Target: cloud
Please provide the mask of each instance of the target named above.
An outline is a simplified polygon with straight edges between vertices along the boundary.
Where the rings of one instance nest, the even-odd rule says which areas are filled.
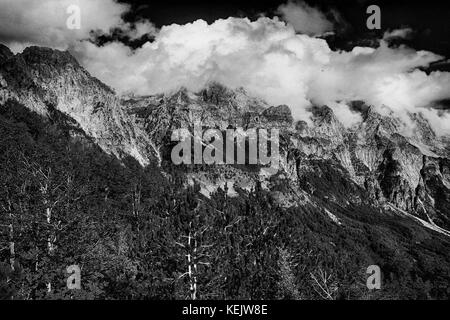
[[[383,36],[383,40],[387,41],[395,39],[407,39],[412,35],[413,31],[411,28],[403,28],[399,29],[395,29],[391,31],[386,31]]]
[[[122,93],[131,92],[142,95],[173,91],[183,87],[196,91],[215,80],[231,87],[243,87],[251,94],[264,99],[271,104],[285,104],[290,105],[296,118],[309,118],[308,107],[313,104],[320,105],[324,104],[345,109],[347,103],[353,100],[362,100],[379,108],[380,112],[387,106],[407,121],[407,112],[416,112],[436,101],[450,97],[450,74],[443,72],[426,73],[417,69],[443,58],[428,51],[418,51],[402,46],[392,48],[382,39],[377,48],[356,47],[351,51],[332,51],[325,40],[296,33],[293,27],[276,18],[262,17],[255,21],[244,18],[230,18],[209,24],[201,20],[184,25],[172,25],[161,28],[155,39],[134,51],[117,41],[100,47],[85,41],[77,49],[77,55],[92,73]],[[359,118],[351,115],[349,110],[340,110],[339,114],[346,125],[350,126]]]
[[[276,104],[282,101],[287,104],[300,106],[297,110],[298,115],[307,113],[302,108],[310,104],[307,98],[308,82],[315,68],[328,63],[331,51],[325,41],[304,35],[296,35],[293,29],[277,19],[261,18],[253,22],[248,19],[230,18],[224,20],[218,20],[210,25],[201,20],[184,25],[174,25],[162,27],[155,40],[134,51],[120,43],[112,43],[99,47],[87,42],[78,47],[77,55],[82,59],[84,65],[98,77],[123,92],[134,92],[138,94],[150,94],[171,91],[183,86],[196,91],[212,81],[216,81],[231,87],[243,87],[253,94],[264,97],[269,103]]]
[[[278,7],[277,12],[281,16],[283,20],[292,25],[295,31],[312,36],[321,35],[327,32],[333,31],[333,23],[329,21],[325,15],[318,9],[310,6],[302,1],[295,2],[290,0],[289,2]]]
[[[99,0],[89,1],[90,8],[95,8],[94,17],[84,16],[83,21],[90,21],[76,36],[60,25],[65,25],[64,10],[61,15],[48,13],[47,8],[58,8],[60,2],[45,0],[42,6],[31,0],[8,1],[0,0],[1,17],[8,17],[5,26],[0,32],[0,38],[22,45],[29,43],[68,48],[86,68],[92,74],[121,93],[132,93],[143,95],[172,92],[183,86],[196,92],[214,80],[232,88],[243,87],[250,94],[263,99],[273,105],[289,104],[296,119],[309,119],[309,106],[326,104],[332,107],[345,125],[350,126],[360,119],[346,107],[350,101],[361,100],[375,106],[381,112],[388,108],[407,121],[408,112],[423,112],[441,134],[450,134],[446,117],[428,108],[433,103],[450,98],[450,73],[437,71],[427,74],[419,69],[444,58],[431,52],[414,50],[405,46],[390,47],[388,41],[381,39],[377,48],[355,47],[350,51],[332,51],[325,40],[298,33],[294,26],[277,18],[261,17],[254,21],[244,18],[221,19],[209,24],[201,19],[184,25],[173,24],[157,30],[146,20],[133,25],[125,23],[121,17],[130,8],[110,0]],[[119,29],[130,37],[139,37],[150,32],[155,39],[134,50],[119,41],[109,42],[101,46],[85,39],[91,36],[90,30],[102,30],[107,33],[112,28]],[[17,2],[30,6],[31,11],[24,14],[24,8],[14,7]],[[11,21],[24,21],[15,32]],[[106,11],[97,16],[104,3],[109,3]],[[47,21],[36,18],[49,15]],[[4,7],[5,2],[11,2],[11,7]],[[4,13],[3,8],[9,8],[9,14]],[[390,32],[399,35],[404,32]]]
[[[340,102],[336,102],[334,103],[329,103],[328,105],[333,111],[337,119],[345,126],[349,128],[350,128],[362,122],[362,117],[360,113],[354,112],[351,109],[348,104]]]
[[[0,0],[0,19],[1,23],[0,34],[0,40],[16,52],[23,50],[26,46],[33,45],[49,46],[60,49],[67,49],[69,45],[79,40],[89,39],[93,30],[96,34],[109,33],[111,29],[119,29],[125,35],[135,38],[147,33],[156,31],[154,27],[150,22],[140,22],[136,24],[126,23],[121,16],[129,10],[129,6],[125,4],[120,4],[113,0]],[[80,8],[81,18],[81,25],[79,30],[72,30],[68,28],[66,23],[69,16],[67,9],[72,5],[76,5]]]

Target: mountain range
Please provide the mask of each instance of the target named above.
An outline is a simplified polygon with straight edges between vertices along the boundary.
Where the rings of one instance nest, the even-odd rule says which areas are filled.
[[[29,256],[20,258],[20,250],[31,256],[31,248],[17,240],[30,235],[24,217],[49,207],[42,184],[38,174],[29,168],[49,168],[68,179],[63,173],[65,165],[87,172],[70,154],[61,167],[56,160],[43,160],[27,149],[40,145],[43,135],[59,138],[58,148],[72,149],[72,145],[82,146],[74,153],[84,153],[113,162],[114,178],[99,177],[96,168],[79,180],[78,186],[91,196],[96,208],[103,212],[120,211],[119,219],[113,214],[106,220],[122,225],[122,232],[130,222],[123,222],[121,217],[143,215],[158,220],[163,213],[177,220],[177,200],[186,207],[187,220],[163,236],[167,243],[180,243],[181,232],[191,235],[190,226],[200,221],[190,215],[204,205],[205,226],[220,235],[247,214],[253,217],[247,227],[256,226],[250,231],[243,227],[225,237],[238,237],[242,240],[222,240],[208,236],[218,249],[198,274],[208,279],[198,286],[197,298],[448,298],[450,275],[450,137],[437,135],[425,117],[419,113],[410,114],[406,122],[388,111],[383,113],[362,101],[352,101],[350,107],[361,119],[358,124],[346,128],[329,106],[311,106],[309,121],[295,120],[289,106],[273,106],[239,88],[230,88],[214,82],[196,93],[182,87],[175,92],[146,96],[120,95],[87,72],[69,53],[42,47],[29,47],[15,56],[6,46],[0,45],[0,104],[4,154],[2,160],[3,191],[0,196],[4,213],[12,212],[15,235],[3,233],[4,242],[16,243],[16,252],[3,252],[0,257],[8,264],[30,264]],[[196,123],[223,131],[232,128],[280,129],[280,169],[274,170],[262,165],[174,165],[169,157],[175,142],[171,141],[172,132],[181,128],[192,129]],[[7,292],[15,296],[54,298],[57,291],[64,297],[70,296],[56,280],[41,280],[42,276],[33,280],[26,294],[18,288]],[[193,297],[192,278],[190,273],[185,288],[174,281],[161,285],[152,293],[127,293],[126,298],[147,297],[168,298]],[[190,261],[173,262],[176,249],[159,250],[160,272],[153,275],[154,281],[163,283],[165,278],[176,279]],[[363,284],[365,267],[380,264],[386,288],[376,292],[366,291]],[[119,298],[125,290],[116,284],[120,268],[113,277],[103,275],[109,285],[84,294],[88,297]],[[134,282],[141,269],[142,248],[135,255],[120,247],[113,259],[125,259],[122,268],[133,268]],[[33,185],[37,198],[27,204],[29,210],[22,209],[23,201],[10,194]],[[252,288],[241,279],[245,274],[256,282],[274,281],[274,292],[266,288]],[[48,232],[55,235],[55,251],[63,252],[64,238],[51,228],[42,234],[45,240]],[[89,219],[93,206],[88,202],[84,208],[78,208],[75,221]],[[36,243],[49,258],[45,262],[49,267],[66,260],[53,258],[56,253]],[[42,223],[53,227],[64,210],[56,204],[54,214]],[[37,177],[34,182],[14,181],[23,170]],[[116,190],[115,184],[137,176],[141,175],[138,182]],[[180,199],[164,200],[163,193],[189,192]],[[124,248],[132,247],[136,238],[124,236]],[[16,164],[5,153],[9,150],[21,155]],[[226,272],[219,267],[226,261],[237,262]],[[111,234],[96,231],[94,238],[100,241]],[[334,279],[332,285],[322,276],[325,269]],[[144,232],[145,227],[132,225],[133,233]],[[29,135],[28,141],[15,145],[14,140]],[[227,216],[225,207],[234,207],[232,218]],[[237,252],[244,243],[248,246],[248,253]],[[252,212],[252,207],[263,207],[263,213]],[[6,206],[14,199],[18,202],[7,211]],[[34,285],[46,281],[54,287]],[[230,249],[225,249],[227,241],[234,241]],[[21,271],[32,274],[32,266]],[[330,286],[324,291],[320,281]],[[221,216],[226,228],[219,227]],[[336,259],[344,259],[344,264],[335,263]],[[67,202],[77,208],[73,199]],[[322,258],[328,254],[335,259]],[[185,205],[193,200],[196,205]]]

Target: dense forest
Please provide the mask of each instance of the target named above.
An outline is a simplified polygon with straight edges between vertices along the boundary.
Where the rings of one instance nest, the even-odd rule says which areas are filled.
[[[323,209],[310,205],[286,209],[279,207],[270,194],[258,185],[250,192],[237,188],[238,197],[228,197],[226,190],[218,190],[209,199],[199,193],[199,185],[187,186],[181,168],[142,167],[132,158],[122,161],[104,153],[56,109],[46,120],[17,103],[8,101],[0,110],[0,299],[331,299],[449,299],[450,266],[449,239],[427,230],[410,220],[374,209],[368,204],[351,204],[345,207],[323,203],[343,217],[344,225],[338,225],[328,218]],[[345,194],[342,181],[335,183],[336,176],[322,163],[325,174],[319,178],[311,176],[304,186],[315,184],[317,200],[322,197],[321,190],[332,188]],[[374,264],[379,265],[383,273],[381,290],[369,291],[366,286],[367,267]],[[81,270],[81,290],[68,290],[66,282],[69,276],[66,267],[77,264]]]

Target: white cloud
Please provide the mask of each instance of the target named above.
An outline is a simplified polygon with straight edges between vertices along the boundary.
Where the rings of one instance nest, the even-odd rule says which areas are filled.
[[[384,104],[406,119],[406,111],[415,112],[436,100],[450,97],[450,73],[435,72],[428,75],[416,69],[443,58],[430,52],[414,50],[403,46],[391,49],[383,39],[378,48],[355,47],[351,52],[332,51],[324,40],[296,33],[293,28],[276,18],[272,19],[263,17],[255,21],[237,18],[230,18],[209,24],[201,20],[189,24],[165,26],[158,33],[155,40],[134,51],[119,43],[112,43],[99,47],[87,42],[78,47],[78,55],[89,70],[102,80],[124,93],[151,94],[175,90],[183,86],[195,91],[216,80],[230,87],[243,87],[252,94],[262,98],[271,104],[284,104],[291,105],[295,118],[307,118],[310,104],[326,104],[346,108],[346,101],[362,100],[381,108]],[[352,125],[358,118],[343,109],[339,114],[346,125]]]
[[[329,21],[325,15],[318,9],[310,6],[302,1],[295,2],[290,0],[289,2],[278,7],[277,13],[281,15],[282,19],[289,23],[298,32],[314,36],[317,35],[321,35],[327,32],[333,31],[333,23]]]
[[[49,46],[61,49],[67,49],[69,45],[79,40],[88,39],[92,30],[98,33],[107,33],[113,28],[120,28],[124,34],[134,38],[149,32],[154,32],[154,26],[148,22],[141,22],[135,25],[123,21],[122,15],[129,10],[129,5],[120,4],[113,0],[0,0],[0,19],[1,23],[0,34],[0,40],[9,46],[15,52],[23,50],[26,46],[33,45]],[[81,30],[70,30],[66,24],[69,15],[66,10],[72,5],[76,5],[80,8],[81,18]]]
[[[353,112],[351,109],[347,104],[341,103],[335,102],[337,103],[330,103],[328,104],[329,106],[333,111],[337,119],[348,128],[354,127],[353,126],[361,123],[362,119],[361,113]]]
[[[403,28],[399,29],[395,29],[391,31],[386,31],[383,36],[383,39],[387,41],[394,39],[405,39],[409,37],[410,37],[413,32],[414,31],[410,28]]]
[[[90,22],[75,36],[60,25],[65,26],[64,9],[61,14],[49,14],[47,9],[65,1],[43,0],[46,5],[38,6],[34,0],[0,1],[0,18],[6,18],[5,28],[0,29],[0,38],[24,45],[31,43],[57,47],[67,47],[92,74],[121,93],[131,92],[144,95],[174,91],[181,87],[197,91],[213,80],[233,88],[243,87],[251,94],[266,100],[270,104],[276,105],[285,104],[290,106],[296,119],[308,119],[308,108],[313,104],[328,104],[335,110],[338,117],[349,127],[359,118],[348,110],[347,103],[353,100],[362,100],[383,110],[383,106],[387,106],[406,120],[406,113],[423,111],[441,133],[445,132],[447,118],[439,117],[437,113],[424,108],[436,101],[450,98],[450,72],[435,72],[428,74],[417,69],[443,58],[427,51],[418,51],[402,46],[391,48],[385,40],[380,40],[378,48],[356,47],[351,52],[331,50],[325,40],[297,33],[293,26],[275,18],[262,17],[255,21],[244,18],[230,18],[209,24],[201,20],[183,25],[164,26],[158,32],[148,21],[142,21],[134,27],[124,22],[120,16],[129,8],[110,0],[100,0],[88,1],[95,10],[81,20]],[[100,47],[88,41],[79,41],[88,37],[91,29],[107,30],[118,27],[132,38],[151,32],[156,39],[133,51],[121,42],[110,42]],[[30,6],[31,11],[26,14],[19,4]],[[104,3],[109,3],[106,12],[98,13]],[[23,21],[15,32],[13,21]],[[37,17],[50,16],[46,21]],[[5,7],[4,3],[10,3],[12,7]],[[8,8],[9,14],[2,9]],[[85,0],[78,0],[84,5]]]

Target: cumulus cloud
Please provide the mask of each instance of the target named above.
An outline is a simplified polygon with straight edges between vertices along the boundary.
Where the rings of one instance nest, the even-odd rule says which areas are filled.
[[[432,121],[433,127],[441,133],[450,134],[448,119],[427,108],[434,102],[450,98],[450,72],[434,72],[427,74],[419,69],[444,58],[430,52],[414,50],[404,46],[390,47],[386,39],[381,39],[377,48],[357,47],[350,51],[332,51],[325,40],[297,32],[293,25],[276,18],[261,17],[255,21],[244,18],[231,18],[218,20],[211,24],[201,20],[183,25],[172,24],[156,31],[151,23],[142,20],[139,27],[126,24],[121,17],[128,8],[111,0],[95,0],[89,3],[109,2],[112,6],[104,19],[84,17],[93,25],[83,27],[78,36],[73,36],[60,28],[60,18],[54,17],[55,21],[47,22],[36,17],[46,11],[41,7],[32,7],[35,16],[21,13],[19,18],[27,22],[15,33],[10,26],[0,32],[4,36],[9,35],[12,41],[20,43],[34,43],[57,47],[67,47],[92,74],[121,93],[131,93],[143,95],[171,92],[183,87],[196,91],[213,82],[219,82],[232,88],[243,87],[250,94],[261,98],[273,105],[285,104],[290,106],[296,119],[308,120],[310,106],[327,104],[332,107],[345,125],[350,126],[360,119],[347,106],[350,101],[361,100],[375,106],[381,112],[388,108],[407,121],[407,112],[422,112]],[[147,32],[152,32],[155,39],[134,50],[120,42],[115,41],[99,46],[90,41],[82,40],[89,37],[91,30],[107,30],[119,27],[130,36],[139,37]],[[18,0],[23,3],[38,3],[31,0]],[[10,15],[18,14],[18,10],[11,9]],[[45,3],[53,5],[55,1],[45,0]],[[46,31],[41,33],[32,30]]]
[[[23,50],[26,46],[33,45],[48,46],[61,49],[67,49],[69,45],[79,40],[89,39],[92,31],[98,34],[109,33],[111,29],[119,29],[124,34],[134,38],[140,37],[144,34],[156,31],[151,23],[144,21],[133,24],[123,22],[122,15],[129,10],[129,6],[125,4],[120,4],[113,0],[0,0],[0,19],[1,23],[0,34],[0,40],[16,52]],[[68,28],[66,22],[70,15],[67,10],[72,4],[80,7],[81,24],[79,29],[72,30]]]
[[[262,17],[255,21],[238,18],[230,18],[209,24],[201,20],[184,25],[172,25],[163,27],[153,41],[134,51],[118,42],[99,47],[87,42],[78,47],[78,55],[91,72],[123,93],[151,94],[176,90],[182,86],[196,91],[212,81],[216,81],[231,87],[244,87],[249,93],[265,99],[269,104],[285,104],[290,105],[296,118],[308,118],[308,109],[312,104],[336,106],[346,109],[346,103],[355,100],[363,100],[383,110],[383,106],[387,106],[406,120],[406,112],[416,112],[436,101],[450,97],[450,74],[443,72],[426,73],[417,69],[443,58],[428,51],[417,51],[403,46],[392,48],[383,39],[377,48],[356,47],[351,51],[332,51],[325,40],[296,33],[293,27],[277,19]],[[351,115],[349,110],[339,110],[339,114],[346,125],[352,125],[357,119],[357,115]]]
[[[310,6],[302,1],[295,2],[290,0],[288,3],[279,6],[277,12],[282,18],[285,21],[292,25],[295,31],[313,36],[317,35],[321,35],[327,32],[333,31],[333,23],[326,18],[328,17],[318,9]]]

